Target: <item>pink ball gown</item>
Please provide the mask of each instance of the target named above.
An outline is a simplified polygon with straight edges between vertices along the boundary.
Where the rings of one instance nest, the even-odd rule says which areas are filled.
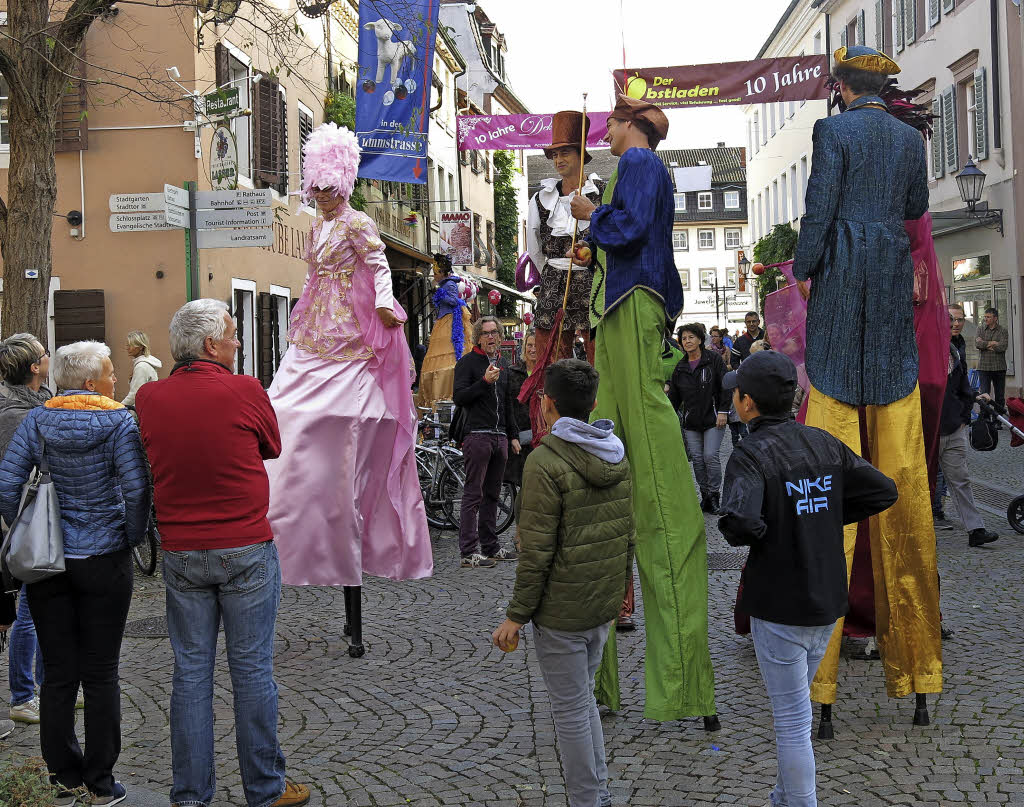
[[[280,458],[266,462],[271,488],[269,518],[278,546],[285,584],[360,586],[363,573],[395,580],[423,578],[432,574],[432,551],[414,456],[416,417],[411,392],[413,362],[403,327],[384,328],[375,309],[388,307],[403,322],[407,315],[393,297],[390,271],[375,224],[364,214],[343,205],[332,220],[316,219],[304,255],[310,268],[302,294],[293,310],[288,336],[291,344],[268,392],[280,422],[283,448]]]

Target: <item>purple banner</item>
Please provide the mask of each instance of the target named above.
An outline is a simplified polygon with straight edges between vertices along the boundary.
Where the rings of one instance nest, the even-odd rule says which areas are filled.
[[[458,150],[510,150],[541,149],[551,145],[552,114],[525,114],[457,117]],[[590,124],[587,143],[588,148],[600,148],[607,131],[608,112],[588,113]]]

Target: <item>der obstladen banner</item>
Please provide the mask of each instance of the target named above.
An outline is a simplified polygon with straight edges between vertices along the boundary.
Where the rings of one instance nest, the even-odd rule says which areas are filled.
[[[827,55],[797,57],[784,57],[749,61],[657,68],[645,68],[613,71],[613,75],[617,90],[637,99],[642,99],[665,109],[828,99],[829,93],[826,85],[829,73]]]
[[[439,4],[439,0],[363,0],[359,4],[358,78],[356,92],[356,133],[362,154],[358,177],[410,183],[427,183],[427,147],[431,82]]]

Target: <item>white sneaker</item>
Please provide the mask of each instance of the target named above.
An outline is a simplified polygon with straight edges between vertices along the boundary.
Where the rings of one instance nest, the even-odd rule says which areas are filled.
[[[34,697],[26,702],[10,708],[9,715],[10,719],[16,721],[29,724],[37,724],[40,722],[39,703],[38,697]]]
[[[13,721],[7,720],[0,720],[0,739],[6,738],[8,736],[14,731],[15,725]]]

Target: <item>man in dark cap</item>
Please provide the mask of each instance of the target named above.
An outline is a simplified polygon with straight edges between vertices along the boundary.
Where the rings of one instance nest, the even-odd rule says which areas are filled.
[[[833,74],[847,111],[815,122],[813,162],[793,268],[802,295],[807,299],[806,370],[811,386],[805,423],[825,429],[861,455],[860,407],[866,407],[867,457],[881,472],[899,481],[900,500],[873,523],[870,530],[875,594],[876,633],[890,697],[941,692],[942,670],[937,567],[921,412],[918,351],[914,333],[914,272],[909,237],[903,221],[919,219],[928,209],[926,154],[920,132],[891,115],[879,94],[900,68],[884,54],[863,45],[836,50]],[[811,691],[814,701],[833,703],[843,621],[839,619]],[[857,532],[855,523],[846,528],[847,559],[851,562]]]
[[[663,390],[662,348],[666,330],[682,310],[683,296],[671,242],[674,213],[673,185],[665,165],[652,151],[667,136],[668,120],[660,108],[622,94],[608,121],[607,140],[620,163],[599,207],[579,195],[572,200],[573,216],[590,222],[588,240],[599,248],[591,307],[592,326],[596,327],[596,368],[602,378],[594,418],[611,418],[626,446],[632,479],[633,505],[637,533],[636,550],[645,607],[645,717],[664,721],[704,715],[706,728],[716,728],[714,682],[707,635],[707,568],[704,524],[693,485],[679,483],[690,478],[677,417]],[[617,664],[612,633],[598,674],[597,695],[600,702],[619,708]]]

